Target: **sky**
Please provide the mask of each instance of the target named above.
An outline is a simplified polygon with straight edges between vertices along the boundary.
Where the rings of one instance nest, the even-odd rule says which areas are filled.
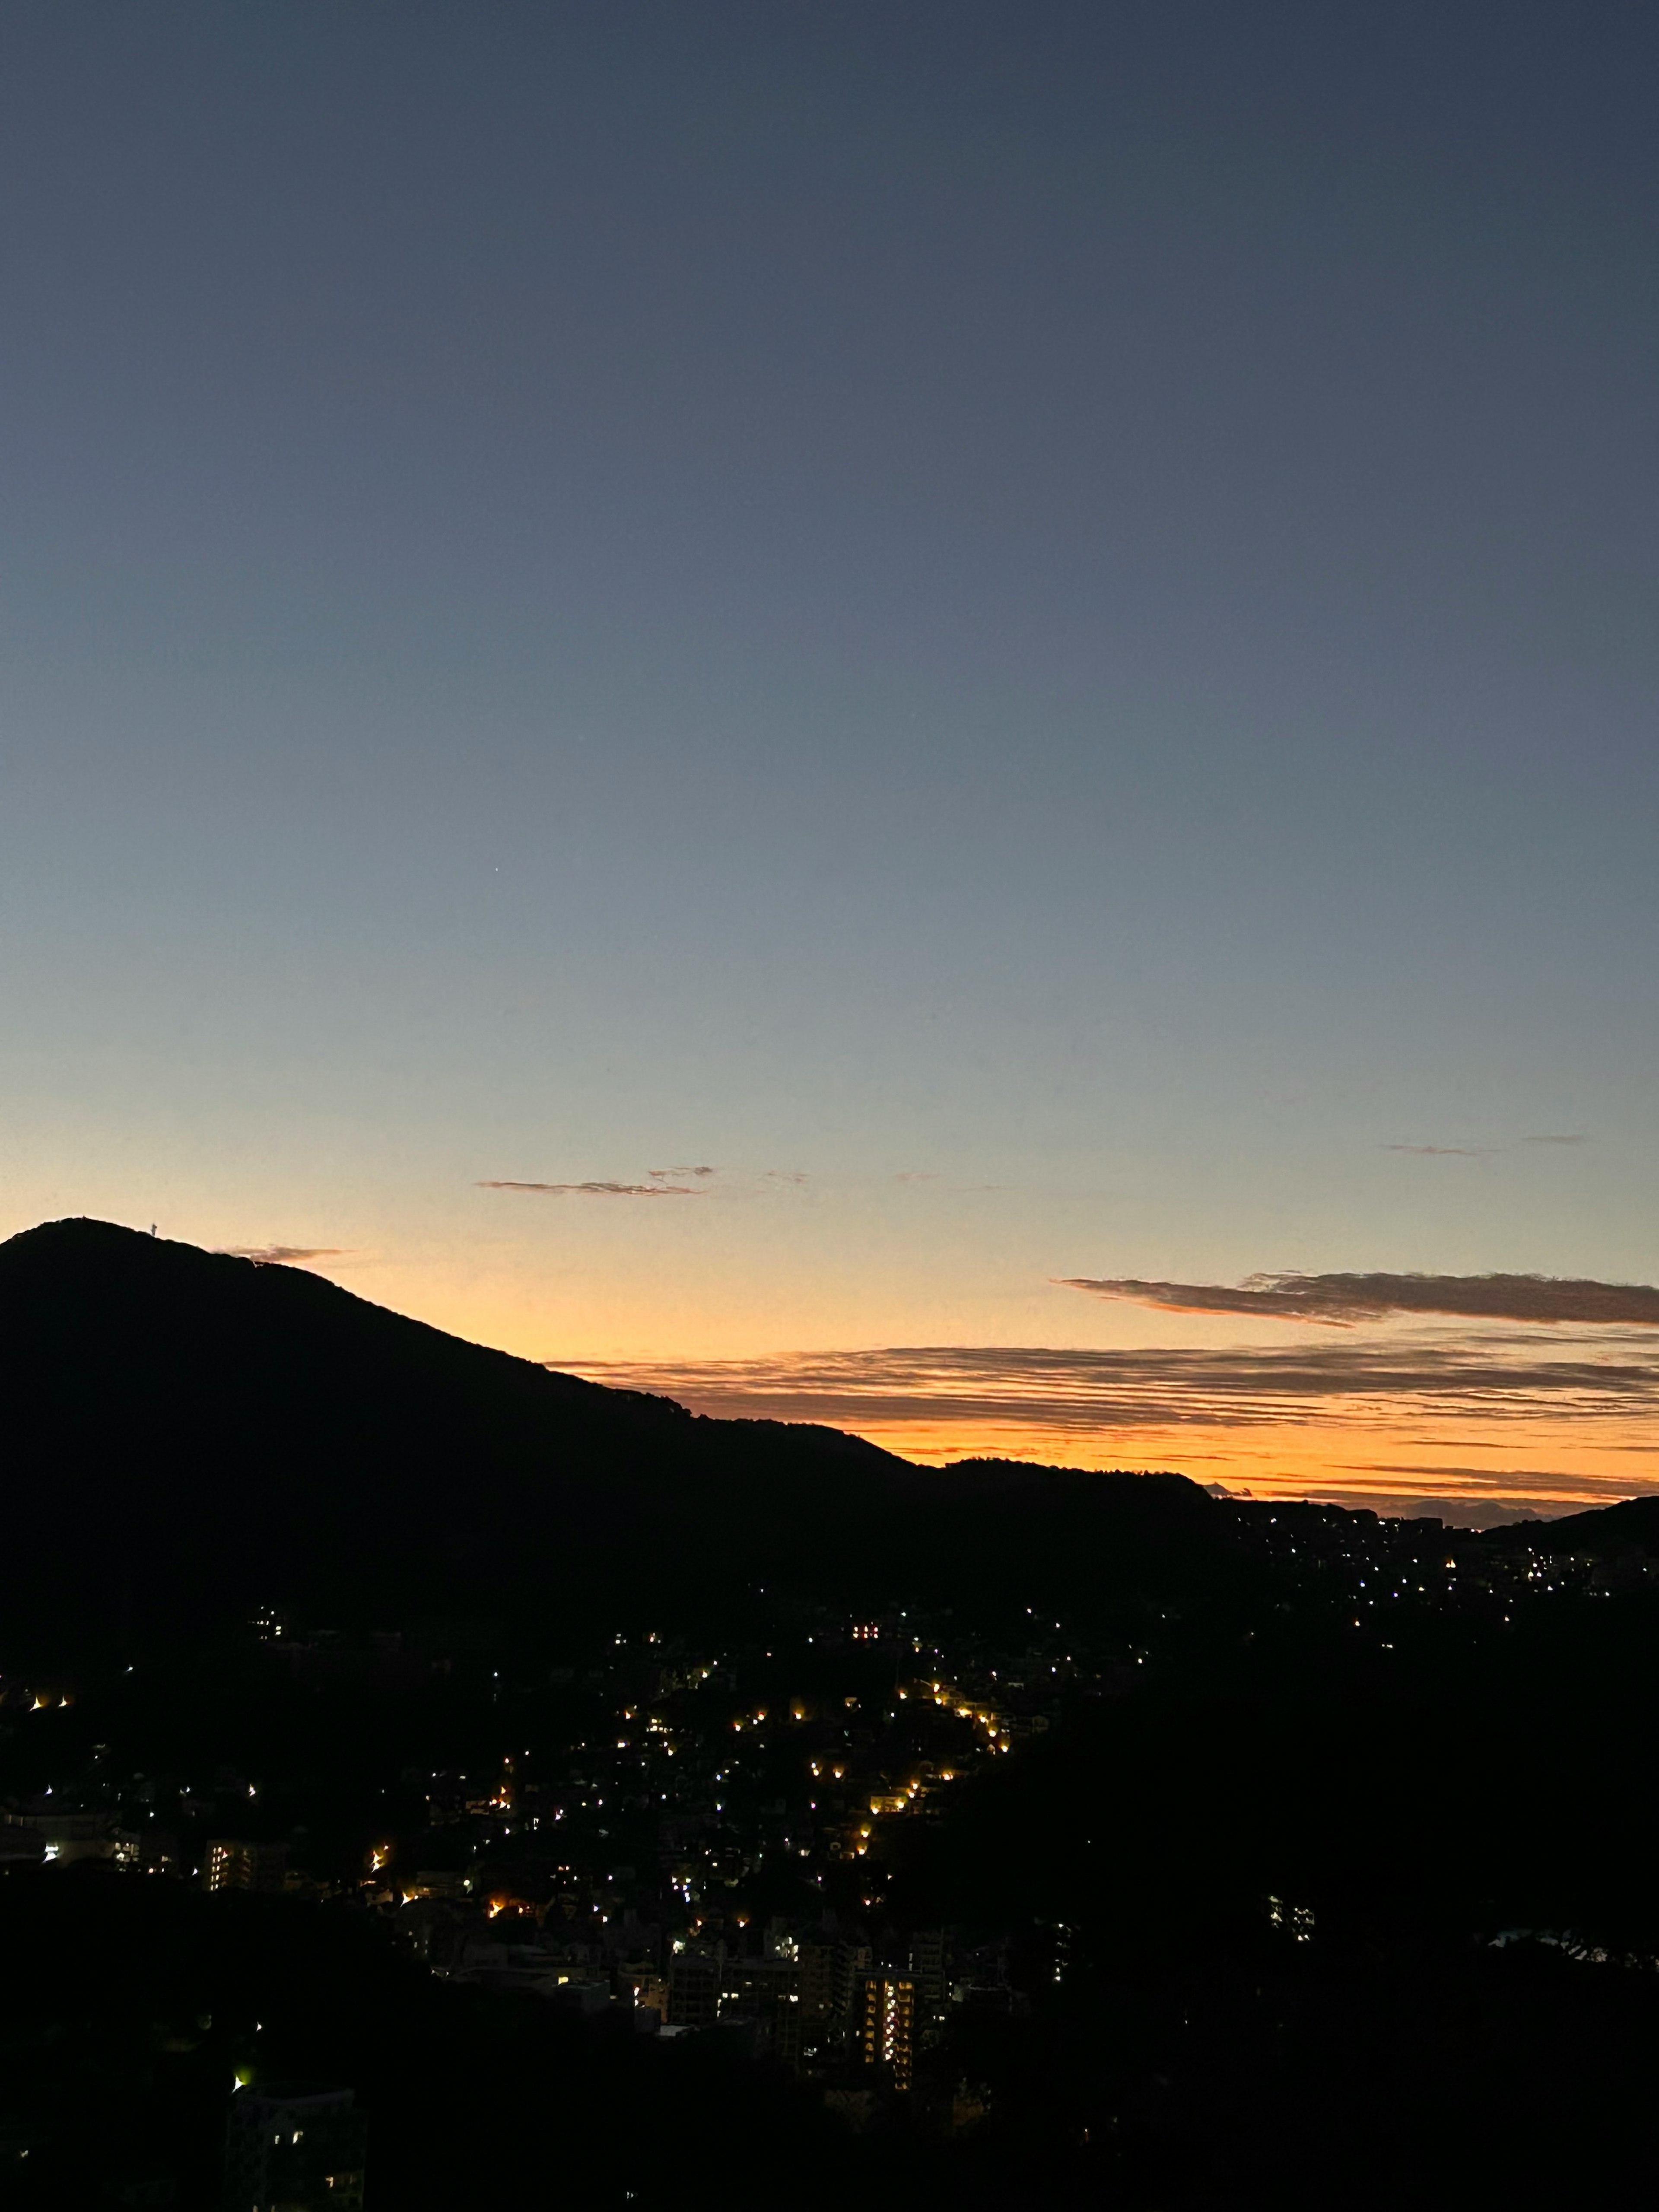
[[[1637,3],[990,0],[605,0],[605,4],[13,0],[0,46],[0,1232],[83,1212],[298,1264],[467,1336],[722,1411],[834,1421],[930,1460],[991,1450],[1084,1465],[1172,1466],[1224,1486],[1487,1519],[1659,1489],[1659,1323],[1641,1299],[1590,1292],[1659,1279],[1656,366],[1659,362],[1659,16]],[[1566,1290],[1492,1294],[1488,1277],[1561,1279]]]

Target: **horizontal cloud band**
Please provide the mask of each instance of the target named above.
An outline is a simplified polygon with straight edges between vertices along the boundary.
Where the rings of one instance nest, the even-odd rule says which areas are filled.
[[[1523,1339],[1498,1338],[1473,1344],[1340,1345],[1285,1351],[1265,1348],[1082,1350],[1021,1347],[893,1348],[694,1364],[564,1363],[588,1378],[681,1398],[702,1413],[828,1423],[857,1429],[918,1421],[1017,1425],[1057,1432],[1107,1434],[1139,1430],[1249,1426],[1318,1419],[1323,1423],[1368,1425],[1414,1410],[1480,1421],[1631,1419],[1659,1412],[1659,1345],[1638,1335],[1601,1338],[1593,1347],[1607,1357],[1547,1358]]]
[[[1523,1274],[1461,1275],[1284,1273],[1255,1274],[1236,1286],[1123,1279],[1058,1279],[1063,1287],[1172,1312],[1248,1315],[1345,1327],[1400,1314],[1446,1316],[1533,1323],[1659,1326],[1659,1287]]]
[[[656,1198],[666,1196],[692,1196],[704,1194],[692,1187],[659,1181],[636,1183],[602,1181],[572,1182],[547,1182],[492,1180],[479,1182],[476,1187],[485,1189],[517,1192],[546,1195],[570,1195],[632,1198]],[[713,1170],[696,1169],[687,1171],[698,1175],[713,1174]]]

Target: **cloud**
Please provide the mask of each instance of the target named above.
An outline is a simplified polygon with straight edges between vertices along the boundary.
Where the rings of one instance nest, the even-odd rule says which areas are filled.
[[[900,1171],[894,1176],[893,1180],[901,1183],[918,1183],[940,1179],[938,1171]]]
[[[1498,1468],[1438,1463],[1346,1462],[1335,1471],[1352,1474],[1398,1475],[1419,1479],[1417,1494],[1421,1494],[1424,1478],[1454,1483],[1462,1494],[1494,1491],[1511,1498],[1533,1494],[1544,1498],[1559,1498],[1563,1490],[1591,1502],[1605,1502],[1630,1496],[1629,1480],[1599,1476],[1577,1471],[1509,1468]]]
[[[709,1362],[549,1362],[601,1382],[666,1395],[707,1416],[824,1424],[866,1436],[913,1459],[936,1462],[990,1453],[1082,1466],[1164,1466],[1198,1474],[1214,1463],[1231,1489],[1264,1498],[1301,1494],[1385,1513],[1429,1514],[1477,1526],[1598,1504],[1659,1488],[1659,1466],[1632,1466],[1628,1476],[1563,1468],[1575,1450],[1595,1461],[1654,1431],[1659,1411],[1659,1341],[1645,1330],[1571,1339],[1570,1355],[1555,1356],[1532,1334],[1450,1343],[1422,1336],[1391,1346],[1349,1337],[1300,1338],[1295,1347],[1080,1349],[1014,1346],[891,1347]],[[1455,1449],[1455,1464],[1332,1460],[1340,1451],[1379,1448]],[[1554,1437],[1548,1471],[1514,1466],[1547,1433]]]
[[[826,1423],[857,1430],[923,1423],[1108,1437],[1148,1430],[1238,1429],[1312,1421],[1361,1430],[1412,1419],[1498,1425],[1569,1419],[1601,1427],[1659,1414],[1659,1344],[1644,1335],[1609,1335],[1558,1358],[1525,1337],[1497,1343],[1303,1341],[1295,1350],[1259,1347],[1108,1349],[934,1346],[786,1355],[749,1360],[691,1363],[554,1363],[596,1380],[672,1396],[706,1413]]]
[[[811,1179],[805,1171],[768,1170],[761,1179],[780,1182],[793,1186],[803,1186]]]
[[[546,1182],[506,1180],[480,1181],[475,1187],[488,1189],[561,1196],[570,1195],[640,1198],[705,1194],[695,1187],[656,1180],[635,1184],[609,1181],[591,1181],[574,1182]]]
[[[248,1248],[216,1248],[222,1255],[237,1257],[263,1265],[301,1265],[319,1260],[352,1256],[349,1249],[339,1248],[301,1248],[279,1244]]]
[[[690,1176],[699,1179],[708,1179],[715,1176],[718,1171],[712,1164],[647,1170],[647,1178],[654,1182],[678,1177]]]
[[[1057,1279],[1062,1286],[1171,1312],[1243,1315],[1346,1327],[1398,1314],[1448,1316],[1531,1323],[1659,1326],[1659,1288],[1520,1273],[1455,1276],[1421,1274],[1283,1273],[1256,1274],[1237,1286],[1192,1285],[1127,1279]]]
[[[1382,1147],[1391,1152],[1425,1157],[1449,1157],[1471,1158],[1489,1156],[1495,1148],[1487,1146],[1455,1146],[1428,1144],[1389,1143]]]
[[[1506,1148],[1495,1146],[1452,1146],[1427,1143],[1394,1142],[1384,1145],[1382,1148],[1394,1152],[1425,1157],[1485,1158]],[[1589,1139],[1579,1133],[1529,1135],[1520,1140],[1524,1145],[1561,1146],[1572,1146],[1585,1144]]]

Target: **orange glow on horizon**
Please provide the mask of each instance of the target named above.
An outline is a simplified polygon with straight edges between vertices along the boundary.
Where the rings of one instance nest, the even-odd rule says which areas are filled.
[[[1029,1424],[970,1425],[949,1416],[860,1424],[857,1433],[901,1456],[938,1466],[980,1455],[1063,1467],[1176,1473],[1234,1494],[1269,1500],[1312,1498],[1389,1512],[1456,1509],[1459,1517],[1486,1505],[1499,1517],[1525,1510],[1549,1516],[1582,1510],[1659,1489],[1659,1448],[1638,1432],[1613,1438],[1553,1424],[1487,1437],[1437,1437],[1414,1428],[1318,1423],[1234,1431],[1135,1431],[1092,1437]]]
[[[1174,1376],[1158,1364],[1201,1353],[1264,1358],[1261,1382],[1271,1383],[1271,1360],[1340,1346],[1391,1349],[1430,1342],[1431,1332],[1313,1332],[1294,1323],[1243,1324],[1232,1316],[1146,1317],[1125,1306],[1089,1308],[1090,1345],[1077,1343],[1078,1310],[1065,1301],[1022,1318],[1047,1334],[1054,1371],[996,1373],[997,1360],[1025,1357],[1018,1343],[900,1354],[875,1350],[813,1354],[775,1349],[780,1328],[818,1329],[832,1343],[848,1317],[828,1305],[815,1316],[788,1303],[763,1316],[747,1275],[728,1305],[703,1300],[696,1315],[621,1275],[596,1302],[583,1280],[581,1340],[612,1337],[612,1357],[566,1351],[576,1332],[541,1270],[506,1267],[494,1254],[467,1273],[435,1250],[420,1259],[351,1254],[316,1266],[347,1289],[461,1336],[622,1387],[659,1392],[710,1416],[832,1425],[923,1465],[990,1455],[1062,1467],[1170,1471],[1254,1498],[1312,1498],[1468,1520],[1569,1513],[1659,1490],[1659,1443],[1641,1404],[1582,1412],[1518,1389],[1510,1403],[1493,1388],[1483,1406],[1418,1395],[1366,1397],[1363,1391],[1276,1398],[1249,1371],[1223,1386]],[[1071,1384],[1062,1364],[1093,1357],[1146,1358],[1148,1376]],[[1509,1340],[1518,1360],[1578,1352],[1563,1330]],[[910,1315],[908,1333],[885,1341],[927,1345],[930,1322]],[[952,1372],[950,1360],[983,1358],[984,1371]],[[1164,1418],[1171,1389],[1185,1394],[1177,1419]],[[678,1341],[686,1348],[671,1358],[645,1348]],[[865,1317],[878,1327],[901,1317],[876,1311]]]

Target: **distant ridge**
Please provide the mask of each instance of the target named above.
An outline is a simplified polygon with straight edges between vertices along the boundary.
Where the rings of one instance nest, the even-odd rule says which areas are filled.
[[[1605,1555],[1620,1552],[1638,1552],[1659,1555],[1659,1495],[1627,1499],[1608,1506],[1569,1515],[1547,1522],[1524,1524],[1522,1539],[1534,1549],[1553,1553],[1592,1553]]]

